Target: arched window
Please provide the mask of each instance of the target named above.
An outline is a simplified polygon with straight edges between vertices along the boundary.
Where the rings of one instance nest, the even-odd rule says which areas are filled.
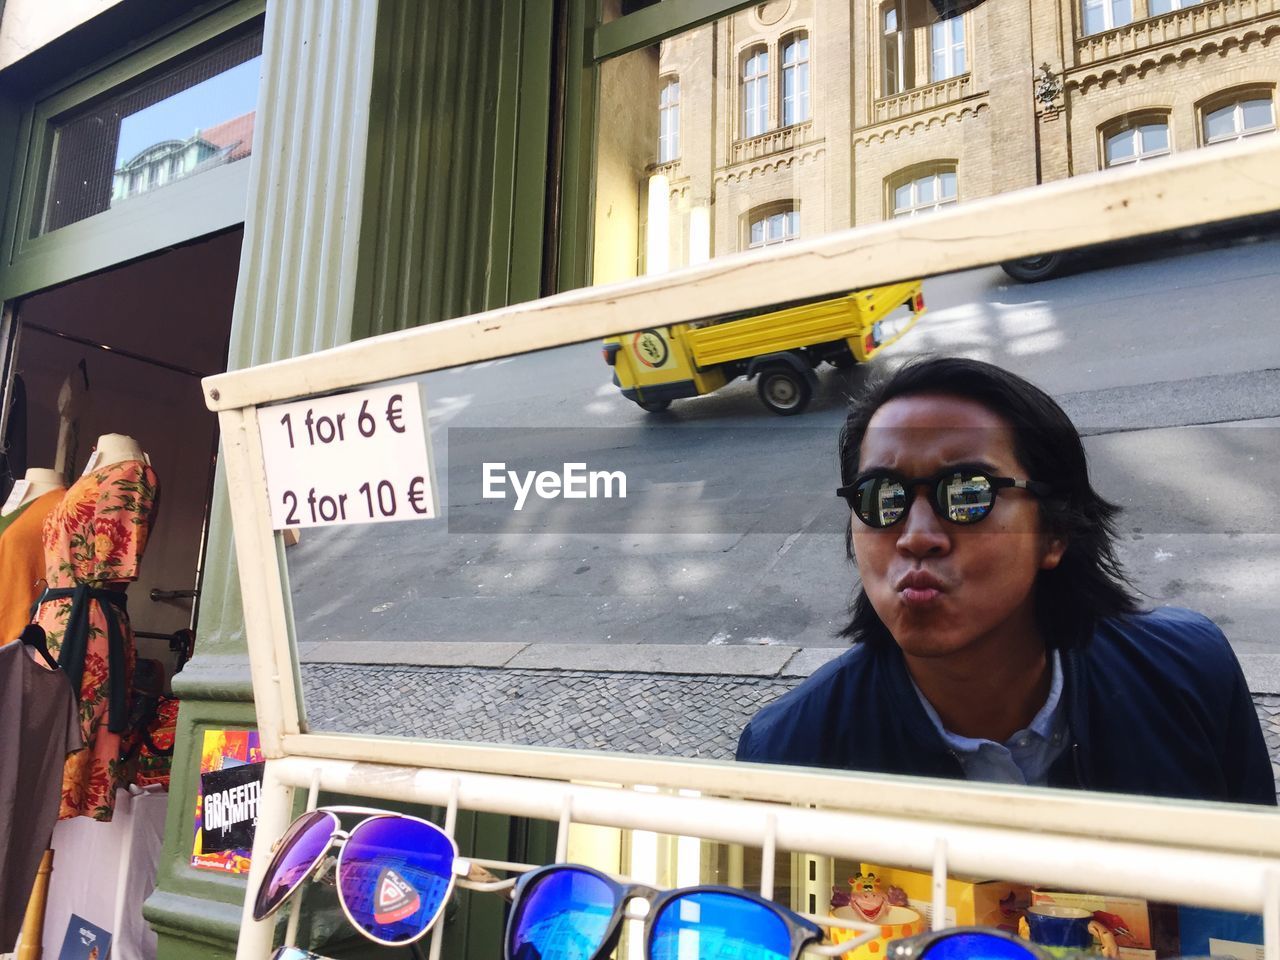
[[[750,49],[744,54],[742,71],[743,137],[752,137],[765,133],[768,128],[768,111],[769,95],[768,54],[766,46],[758,46]]]
[[[782,89],[781,120],[783,127],[805,121],[810,118],[810,91],[809,40],[807,34],[799,33],[784,39],[781,49],[782,72]]]
[[[1085,35],[1093,34],[1128,24],[1133,20],[1133,0],[1083,0],[1083,25]]]
[[[800,234],[800,214],[793,201],[789,200],[754,208],[748,216],[748,247],[753,249],[780,244],[796,239]]]
[[[914,166],[889,177],[887,203],[889,216],[894,217],[910,216],[935,210],[957,202],[958,184],[955,161],[939,161],[933,163]]]
[[[1237,140],[1250,136],[1275,130],[1276,122],[1273,89],[1256,88],[1215,96],[1200,106],[1202,143],[1206,145]]]
[[[665,163],[675,160],[680,156],[680,85],[678,77],[671,77],[664,81],[660,92],[659,115],[660,124],[658,150],[658,162]]]
[[[1163,113],[1148,113],[1126,117],[1102,127],[1102,158],[1104,167],[1113,167],[1168,155],[1171,151],[1168,115]]]

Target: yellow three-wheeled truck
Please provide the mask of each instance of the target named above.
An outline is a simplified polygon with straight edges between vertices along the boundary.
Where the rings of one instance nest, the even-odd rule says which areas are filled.
[[[758,394],[765,407],[781,415],[796,415],[807,407],[817,383],[814,369],[824,361],[842,369],[869,359],[908,331],[925,310],[921,280],[853,292],[838,298],[779,309],[768,313],[658,327],[604,340],[604,360],[614,368],[614,382],[626,397],[651,413],[666,409],[673,400],[710,393],[737,377],[758,378]]]

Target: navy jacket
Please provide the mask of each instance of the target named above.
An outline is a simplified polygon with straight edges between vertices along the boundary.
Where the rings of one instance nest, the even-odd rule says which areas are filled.
[[[1146,613],[1103,621],[1086,647],[1063,652],[1064,696],[1071,743],[1050,770],[1050,786],[1173,797],[1276,805],[1276,793],[1270,761],[1255,709],[1238,663],[1222,631],[1206,617],[1185,609],[1167,607]],[[963,779],[961,766],[927,716],[912,687],[902,655],[895,645],[858,644],[756,714],[741,734],[737,760]]]

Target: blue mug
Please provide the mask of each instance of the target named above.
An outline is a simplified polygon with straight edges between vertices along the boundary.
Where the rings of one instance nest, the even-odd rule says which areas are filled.
[[[1106,958],[1118,958],[1118,948],[1113,934],[1087,910],[1047,903],[1030,906],[1019,922],[1019,934],[1053,952],[1089,951],[1099,953]]]
[[[1027,908],[1026,917],[1030,940],[1043,946],[1054,947],[1064,947],[1084,950],[1094,947],[1093,936],[1089,928],[1093,917],[1091,913],[1083,909],[1052,904],[1038,904]]]

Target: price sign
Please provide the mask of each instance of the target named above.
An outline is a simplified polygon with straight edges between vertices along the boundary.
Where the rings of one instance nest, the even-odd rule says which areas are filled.
[[[430,448],[426,434],[419,384],[413,382],[263,408],[257,411],[270,498],[273,528],[330,526],[434,518],[439,512]]]

